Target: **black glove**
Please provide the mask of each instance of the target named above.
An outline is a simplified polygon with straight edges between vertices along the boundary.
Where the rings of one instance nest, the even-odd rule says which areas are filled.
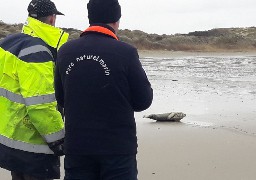
[[[64,141],[64,137],[63,139],[50,143],[48,143],[49,148],[53,151],[56,156],[63,156],[64,154],[64,143],[63,145]]]

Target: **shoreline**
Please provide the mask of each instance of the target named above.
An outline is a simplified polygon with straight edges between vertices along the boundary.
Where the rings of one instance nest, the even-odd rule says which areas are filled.
[[[145,58],[154,57],[163,58],[174,57],[178,57],[197,56],[235,56],[256,56],[256,51],[214,51],[210,52],[198,51],[199,52],[193,51],[177,51],[151,50],[138,50],[138,55],[139,53],[140,58]]]

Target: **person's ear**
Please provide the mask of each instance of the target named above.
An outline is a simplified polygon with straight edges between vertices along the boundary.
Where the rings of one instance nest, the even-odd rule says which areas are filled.
[[[120,23],[120,21],[116,21],[118,22],[113,23],[113,27],[116,33],[118,31]]]
[[[50,25],[55,26],[56,20],[56,15],[51,15],[53,16],[49,16],[49,21]]]

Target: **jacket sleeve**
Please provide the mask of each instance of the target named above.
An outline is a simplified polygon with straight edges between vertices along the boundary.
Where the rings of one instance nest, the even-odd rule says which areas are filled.
[[[153,91],[150,83],[142,66],[136,49],[134,48],[131,54],[129,61],[129,68],[128,79],[130,87],[131,93],[132,104],[134,111],[138,111],[137,112],[145,110],[150,107],[151,104],[153,99]]]
[[[59,69],[60,67],[58,61],[57,59],[57,61],[55,70],[54,81],[55,91],[56,99],[59,105],[63,108],[64,108],[64,98],[63,85],[61,80],[60,69]]]
[[[37,130],[41,136],[45,139],[46,143],[54,142],[64,138],[64,124],[60,113],[57,109],[57,103],[55,97],[54,87],[53,83],[54,77],[54,62],[46,56],[40,56],[40,53],[35,54],[30,56],[33,57],[33,62],[27,61],[19,60],[17,71],[20,85],[20,92],[24,99],[26,107],[27,115],[29,120]]]

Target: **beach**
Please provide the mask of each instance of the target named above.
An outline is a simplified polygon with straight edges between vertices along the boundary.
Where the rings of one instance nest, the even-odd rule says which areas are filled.
[[[256,176],[255,168],[256,166],[256,146],[255,137],[249,136],[235,132],[222,129],[205,128],[198,126],[187,125],[183,123],[158,123],[146,120],[141,120],[138,124],[139,149],[138,158],[139,180],[224,180],[254,180]],[[11,178],[8,172],[0,168],[1,180],[10,180]],[[63,160],[62,163],[62,175],[64,174],[63,169]]]
[[[144,112],[136,114],[138,127],[139,149],[138,157],[139,175],[139,180],[250,180],[256,179],[256,156],[255,152],[256,148],[256,90],[256,73],[256,53],[250,52],[225,52],[221,53],[215,52],[210,53],[188,52],[174,52],[162,51],[154,53],[141,52],[142,62],[151,81],[154,92],[154,100],[152,106]],[[187,116],[179,122],[158,122],[148,119],[142,119],[143,114],[162,113],[167,112],[184,112]],[[160,62],[153,62],[157,60]]]
[[[148,76],[154,90],[154,99],[151,107],[145,111],[136,113],[135,116],[137,125],[138,145],[138,180],[145,180],[256,180],[256,174],[256,101],[256,53],[250,52],[221,52],[211,53],[189,52],[147,51],[139,51],[142,64]],[[145,115],[157,113],[166,113],[169,112],[182,112],[187,115],[179,122],[159,122],[142,117]],[[11,180],[10,173],[0,168],[1,180]],[[63,164],[63,157],[62,160],[62,180],[64,175]]]
[[[255,153],[256,147],[255,137],[249,136],[236,132],[218,128],[195,126],[184,123],[150,123],[145,121],[144,123],[140,123],[142,128],[138,127],[139,137],[139,148],[138,159],[139,179],[144,180],[228,180],[254,180],[256,176],[255,168],[256,162],[256,157]]]

